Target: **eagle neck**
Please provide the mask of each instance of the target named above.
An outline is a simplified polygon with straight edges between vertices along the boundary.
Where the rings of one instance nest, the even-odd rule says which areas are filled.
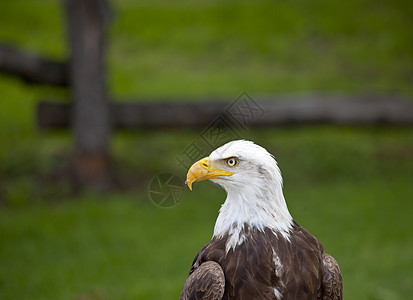
[[[238,245],[243,243],[246,238],[243,234],[245,227],[251,229],[255,228],[264,233],[266,228],[276,233],[280,233],[289,240],[289,233],[293,224],[293,220],[288,210],[282,191],[281,184],[269,188],[263,189],[259,187],[254,188],[254,185],[250,185],[246,188],[235,187],[237,188],[226,187],[227,197],[220,210],[214,229],[214,237],[219,238],[228,235],[229,240],[227,243],[227,252]]]

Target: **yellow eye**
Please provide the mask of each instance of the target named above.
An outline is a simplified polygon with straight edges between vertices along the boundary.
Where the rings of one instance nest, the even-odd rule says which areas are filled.
[[[230,157],[228,158],[227,158],[225,162],[227,166],[232,167],[236,166],[238,163],[238,159],[235,157]]]

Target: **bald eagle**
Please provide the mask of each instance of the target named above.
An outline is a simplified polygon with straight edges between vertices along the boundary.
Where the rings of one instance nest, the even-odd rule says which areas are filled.
[[[181,292],[180,299],[338,299],[342,299],[343,290],[341,273],[338,264],[333,257],[323,251],[323,246],[317,239],[294,221],[289,212],[282,191],[282,177],[275,158],[263,148],[249,141],[237,140],[228,143],[212,152],[209,156],[194,163],[188,171],[186,184],[192,190],[192,183],[208,179],[224,188],[227,193],[227,197],[219,212],[212,239],[197,254],[192,264],[190,272]]]

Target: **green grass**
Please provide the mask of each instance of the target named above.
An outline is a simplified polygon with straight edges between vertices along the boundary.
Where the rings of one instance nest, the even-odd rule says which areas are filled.
[[[108,55],[109,81],[113,94],[117,97],[178,97],[227,96],[234,97],[242,91],[253,93],[263,93],[307,91],[323,91],[327,92],[344,91],[356,93],[367,92],[397,92],[412,96],[413,34],[413,9],[411,1],[402,0],[394,1],[351,0],[343,2],[319,0],[277,1],[266,0],[250,1],[202,1],[192,0],[176,2],[119,0],[113,2],[115,17],[109,30],[110,34]],[[63,10],[59,1],[22,0],[11,2],[4,1],[0,5],[0,39],[14,43],[26,49],[58,58],[67,57]]]
[[[170,299],[177,298],[193,258],[201,246],[210,239],[218,209],[226,194],[216,186],[206,183],[198,183],[192,192],[186,191],[180,203],[171,209],[161,209],[152,204],[146,193],[147,184],[135,191],[107,196],[87,194],[77,199],[70,198],[60,203],[36,203],[4,207],[0,212],[0,299],[47,299]],[[410,129],[363,129],[317,127],[278,130],[248,131],[244,135],[262,144],[276,155],[285,179],[285,195],[294,218],[319,238],[327,249],[340,263],[344,278],[346,299],[406,299],[413,291],[412,256],[413,242],[409,233],[412,226],[413,204],[410,199],[413,192],[413,136]],[[195,132],[178,132],[159,134],[142,133],[116,136],[114,148],[121,165],[135,164],[132,168],[148,170],[154,174],[161,171],[171,171],[183,175],[174,160],[186,144],[198,136]],[[140,149],[133,145],[142,145],[144,139],[146,148]],[[171,147],[165,151],[165,142]]]
[[[176,158],[191,142],[199,138],[200,130],[178,130],[115,132],[112,143],[115,167],[124,174],[130,174],[129,182],[136,183],[135,189],[103,196],[87,193],[72,196],[68,181],[54,177],[66,170],[73,144],[68,131],[42,132],[36,128],[35,110],[40,98],[69,100],[68,92],[61,89],[29,86],[16,79],[0,76],[0,299],[177,299],[195,253],[210,239],[217,212],[225,196],[223,191],[208,183],[196,184],[193,192],[186,191],[179,205],[170,209],[160,209],[151,203],[146,193],[151,176],[168,170],[184,178],[186,171],[177,165]],[[204,97],[228,97],[233,100],[244,90],[252,96],[282,92],[394,93],[413,96],[413,9],[411,1],[393,1],[350,0],[342,3],[321,0],[275,1],[151,1],[113,0],[116,16],[109,31],[108,58],[108,80],[111,94],[116,97],[185,99],[189,101]],[[276,156],[284,175],[287,202],[295,219],[319,238],[327,249],[339,262],[343,273],[346,299],[408,299],[413,292],[413,242],[410,233],[413,223],[413,133],[411,128],[358,128],[318,126],[240,131],[241,136],[264,146]],[[60,59],[67,57],[64,19],[60,1],[21,0],[12,2],[0,1],[0,41],[9,42],[29,51]]]
[[[88,299],[177,299],[193,257],[202,245],[209,240],[220,201],[224,195],[211,185],[197,188],[193,193],[186,192],[180,204],[173,209],[163,210],[152,205],[145,195],[113,196],[105,201],[91,197],[80,202],[68,202],[55,206],[38,206],[20,210],[2,210],[0,224],[2,241],[0,254],[2,265],[0,275],[1,299],[8,299],[48,299],[77,299],[84,295]],[[410,236],[412,204],[404,198],[413,192],[410,181],[386,183],[386,189],[381,188],[385,182],[362,184],[337,183],[326,186],[309,185],[286,189],[291,211],[299,222],[319,237],[327,249],[340,263],[344,278],[346,299],[406,299],[413,290],[411,251],[413,245]]]
[[[155,5],[150,2],[119,2],[119,17],[114,24],[110,54],[111,67],[115,74],[112,83],[115,94],[153,96],[153,90],[156,94],[200,97],[213,94],[233,96],[244,90],[254,93],[318,90],[316,91],[387,92],[395,91],[411,94],[412,62],[412,7],[410,2],[374,1],[354,1],[341,2],[321,1],[216,1],[186,1],[181,4]]]

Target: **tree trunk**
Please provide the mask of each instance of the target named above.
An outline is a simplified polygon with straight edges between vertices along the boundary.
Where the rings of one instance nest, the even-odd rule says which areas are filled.
[[[105,0],[65,0],[68,32],[71,53],[70,62],[70,80],[72,96],[74,105],[72,112],[72,128],[74,135],[75,143],[74,158],[72,162],[74,178],[79,187],[87,186],[103,191],[109,188],[109,148],[111,129],[110,112],[105,80],[104,56],[105,52],[105,30],[107,18],[108,7]]]

